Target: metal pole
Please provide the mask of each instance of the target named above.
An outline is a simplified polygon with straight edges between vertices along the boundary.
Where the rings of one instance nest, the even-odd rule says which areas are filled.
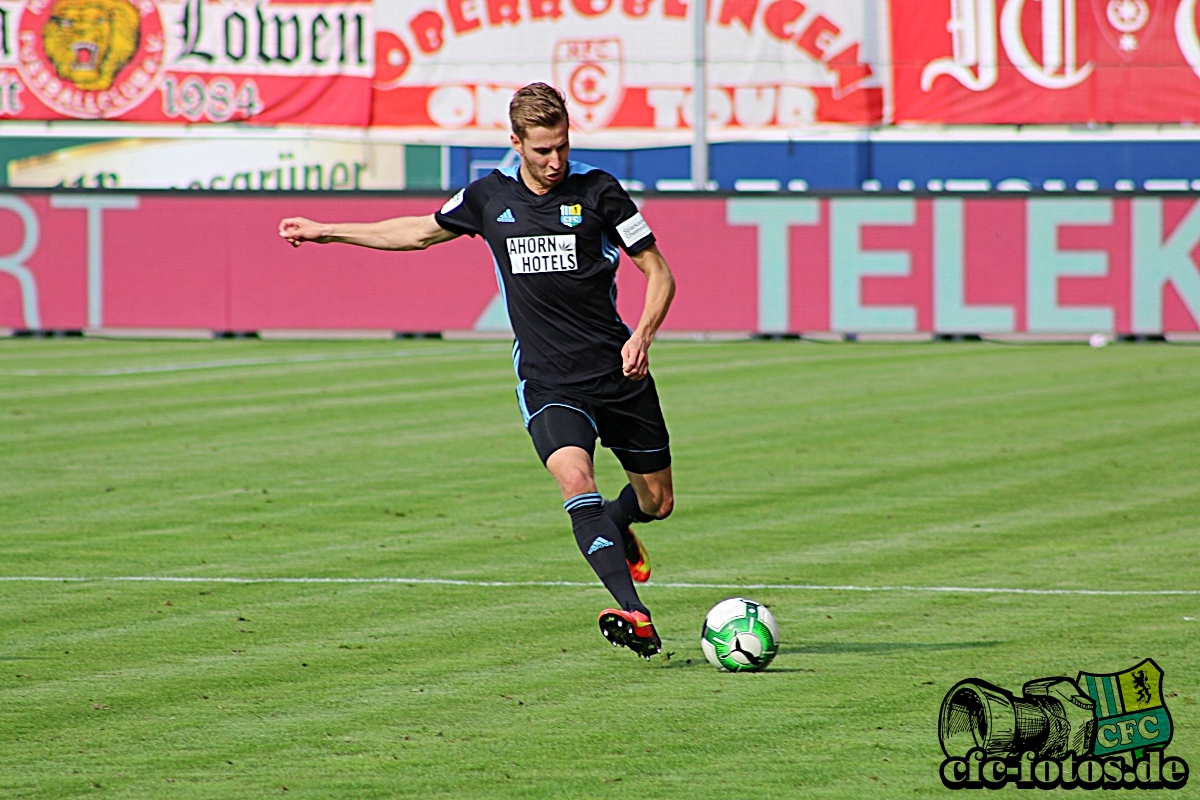
[[[703,191],[707,189],[709,177],[709,160],[707,134],[706,71],[706,38],[707,4],[706,0],[694,0],[694,42],[693,127],[694,137],[691,152],[691,166],[692,188],[696,191]]]

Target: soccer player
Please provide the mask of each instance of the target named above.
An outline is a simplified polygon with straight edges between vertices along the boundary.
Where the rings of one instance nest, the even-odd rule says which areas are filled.
[[[464,235],[482,235],[493,253],[498,280],[516,338],[513,350],[519,407],[539,458],[559,484],[579,548],[618,604],[600,613],[599,629],[612,644],[626,646],[645,659],[661,650],[660,639],[634,585],[650,577],[649,557],[630,525],[666,518],[674,506],[669,440],[648,360],[648,350],[674,296],[674,279],[647,223],[616,179],[601,170],[569,160],[569,118],[563,95],[547,84],[535,83],[518,90],[510,103],[511,144],[521,159],[518,166],[494,171],[453,196],[437,213],[368,223],[324,224],[297,217],[281,220],[278,234],[292,244],[337,242],[388,250],[420,250]],[[615,276],[620,254],[621,247],[648,279],[644,309],[636,329],[631,332],[617,314]],[[596,438],[619,459],[630,480],[614,501],[604,502],[595,484],[593,461]]]

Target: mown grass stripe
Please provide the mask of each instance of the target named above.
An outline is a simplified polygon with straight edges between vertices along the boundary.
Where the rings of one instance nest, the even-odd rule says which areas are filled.
[[[600,582],[572,581],[500,581],[430,578],[383,577],[369,578],[343,577],[303,577],[159,576],[54,577],[47,576],[0,576],[0,582],[58,582],[69,583],[104,582],[277,584],[408,584],[506,588],[511,587],[558,587],[603,588]],[[766,583],[648,582],[646,586],[654,588],[695,589],[835,591],[852,592],[911,592],[1046,595],[1127,596],[1200,596],[1200,589],[1125,590],[1075,589],[1048,589],[1001,587],[920,586],[875,586]]]
[[[183,363],[171,363],[86,370],[58,369],[0,369],[0,375],[20,377],[104,377],[197,370],[207,370],[237,367],[355,361],[371,361],[398,358],[468,354],[474,355],[500,351],[504,348],[475,346],[399,351],[389,353],[329,355],[325,354],[263,358],[249,358]]]

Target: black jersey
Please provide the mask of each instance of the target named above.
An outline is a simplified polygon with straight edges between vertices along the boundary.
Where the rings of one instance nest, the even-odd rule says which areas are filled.
[[[619,260],[618,245],[633,256],[653,244],[655,238],[628,194],[609,173],[577,162],[569,162],[567,176],[545,195],[534,194],[521,180],[517,166],[495,171],[473,183],[449,200],[435,216],[439,226],[454,233],[483,236],[493,253],[498,281],[516,337],[513,356],[518,378],[550,384],[578,383],[617,371],[622,367],[621,349],[631,333],[617,313],[615,275]]]

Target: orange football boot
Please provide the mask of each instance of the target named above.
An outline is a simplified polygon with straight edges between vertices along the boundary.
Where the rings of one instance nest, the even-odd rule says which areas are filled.
[[[651,567],[648,553],[642,543],[628,526],[624,532],[625,542],[626,559],[632,578],[635,582],[644,583],[651,577]]]
[[[632,650],[638,655],[648,660],[653,655],[661,652],[661,641],[649,617],[641,611],[626,611],[609,608],[600,613],[598,621],[601,633],[615,646],[623,646]]]

